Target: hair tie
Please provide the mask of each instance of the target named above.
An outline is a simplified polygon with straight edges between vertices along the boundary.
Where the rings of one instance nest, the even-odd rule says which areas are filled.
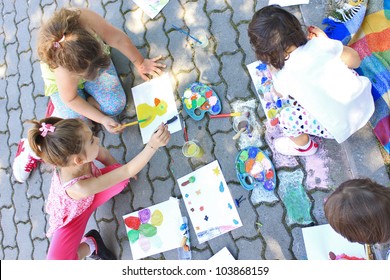
[[[56,49],[61,47],[61,44],[59,44],[65,40],[65,35],[64,33],[62,37],[59,41],[55,41],[53,44],[54,48],[56,48]]]
[[[56,127],[51,124],[42,123],[41,126],[41,128],[39,128],[39,131],[42,131],[41,136],[44,137],[46,136],[48,132],[54,132]]]

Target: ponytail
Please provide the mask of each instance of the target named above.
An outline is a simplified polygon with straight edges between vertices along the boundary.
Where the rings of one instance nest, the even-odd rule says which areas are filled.
[[[82,131],[86,125],[79,119],[63,119],[55,117],[50,117],[40,120],[34,120],[29,122],[33,124],[33,126],[28,133],[28,140],[32,150],[35,153],[46,163],[61,167],[66,167],[69,163],[69,158],[71,155],[80,154],[83,150],[83,135]]]

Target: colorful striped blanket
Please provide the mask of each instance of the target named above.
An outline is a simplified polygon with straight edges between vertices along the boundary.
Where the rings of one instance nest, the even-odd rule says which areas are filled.
[[[374,133],[387,152],[390,153],[390,0],[378,1],[380,0],[351,0],[346,2],[343,8],[339,9],[323,20],[323,23],[327,25],[324,31],[331,38],[341,40],[343,44],[351,47],[358,52],[362,61],[360,66],[356,71],[361,75],[368,77],[372,83],[372,93],[375,103],[375,111],[370,120]],[[333,0],[340,3],[342,0]]]

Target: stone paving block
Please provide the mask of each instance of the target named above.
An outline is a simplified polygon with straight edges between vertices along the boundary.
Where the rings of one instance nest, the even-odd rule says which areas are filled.
[[[117,227],[116,221],[112,220],[103,220],[98,223],[98,230],[102,237],[106,246],[111,249],[117,257],[120,251],[120,250],[116,235],[114,233]]]
[[[177,83],[177,92],[178,94],[177,99],[178,97],[181,103],[181,97],[182,97],[185,90],[185,89],[193,83],[199,81],[199,74],[196,68],[194,68],[190,70],[192,71],[186,72],[182,72],[177,74],[175,79]],[[209,84],[205,83],[205,84],[210,86]],[[186,113],[182,113],[185,115],[186,115]]]
[[[216,48],[215,50],[217,55],[220,56],[226,52],[230,53],[236,51],[238,47],[235,42],[235,38],[237,34],[230,22],[231,14],[231,10],[226,10],[221,13],[214,13],[210,14],[211,24],[211,32],[214,39],[216,43]],[[226,35],[229,34],[229,36]]]
[[[235,24],[237,25],[240,21],[248,21],[252,18],[253,14],[253,5],[254,4],[249,1],[245,1],[227,0],[226,2],[231,8],[234,11],[232,19]]]
[[[312,210],[312,214],[315,218],[316,223],[319,224],[319,225],[328,223],[324,213],[324,203],[326,199],[330,194],[330,192],[317,191],[310,195],[312,196],[314,201]]]
[[[18,244],[16,242],[17,228],[16,230],[17,225],[13,218],[15,214],[15,209],[11,207],[12,208],[7,208],[4,207],[0,208],[0,213],[2,218],[0,222],[1,228],[1,229],[5,229],[7,230],[3,230],[2,248],[9,247],[14,247]]]
[[[15,45],[16,39],[16,32],[15,15],[16,15],[14,11],[7,11],[8,7],[8,5],[4,8],[3,15],[3,21],[4,29],[3,27],[4,33],[5,43],[8,47],[9,44],[14,45]],[[7,3],[11,3],[11,1],[6,1]]]
[[[206,84],[215,84],[221,81],[221,78],[219,74],[219,69],[221,66],[217,59],[208,48],[204,49],[195,49],[194,56],[194,63],[200,74],[199,81]]]
[[[0,167],[0,178],[1,182],[4,182],[4,185],[2,187],[2,192],[0,198],[0,209],[2,209],[4,207],[11,207],[12,205],[12,198],[13,190],[12,186],[9,182],[10,178],[9,180],[10,175],[8,170],[4,169],[3,170],[3,165],[1,169]]]
[[[277,259],[282,260],[287,260],[292,259],[291,253],[288,249],[291,243],[291,238],[285,227],[283,223],[281,223],[284,212],[282,205],[279,203],[271,207],[265,205],[261,205],[256,208],[259,216],[259,222],[263,225],[259,227],[259,231],[261,235],[264,239],[267,245],[265,249],[265,259],[269,260],[273,260]]]
[[[326,26],[322,24],[322,21],[325,17],[326,13],[327,1],[319,0],[312,0],[307,4],[303,5],[299,5],[303,20],[306,26],[314,25],[320,27],[318,28],[324,29]]]
[[[105,203],[97,208],[94,214],[95,219],[100,223],[101,222],[103,222],[112,221],[114,217],[113,212],[112,212],[114,208],[114,201],[112,198]]]
[[[291,230],[291,233],[293,237],[293,241],[292,250],[294,254],[296,259],[301,260],[307,260],[307,256],[305,246],[302,232],[302,228],[298,227],[296,227]]]
[[[13,125],[12,128],[13,129],[9,131],[9,138],[8,142],[11,143],[18,143],[22,135],[22,127],[18,125]],[[11,124],[19,124],[20,122],[20,109],[18,110],[10,110],[9,112],[9,116],[8,123]]]
[[[43,239],[47,238],[46,237],[46,230],[45,232],[46,225],[46,221],[45,216],[46,218],[45,209],[45,204],[43,199],[39,198],[31,198],[29,202],[30,208],[28,213],[29,215],[29,220],[31,224],[31,238],[34,239],[38,238]]]
[[[50,186],[51,185],[52,173],[48,173],[42,174],[37,169],[32,172],[27,182],[22,184],[27,184],[28,187],[26,192],[29,199],[32,197],[42,197],[43,201],[48,195]]]
[[[192,253],[192,260],[206,260],[212,257],[213,255],[210,249],[206,248],[204,249],[199,251],[197,250],[192,250],[191,255]]]
[[[237,181],[235,170],[235,161],[238,151],[231,137],[236,133],[232,133],[228,134],[218,133],[214,135],[215,146],[214,151],[214,156],[218,161],[220,165],[226,181]]]
[[[40,0],[31,0],[33,1],[29,1],[28,10],[28,12],[27,12],[30,16],[29,21],[30,19],[30,30],[39,28],[41,25],[41,19],[43,15],[42,10],[40,6]],[[32,36],[32,38],[37,38],[33,36]]]
[[[124,30],[130,38],[134,44],[138,47],[144,44],[145,44],[145,42],[142,34],[145,32],[145,27],[142,23],[141,25],[142,19],[142,10],[140,9],[136,9],[125,14],[125,26],[126,28]]]
[[[258,238],[254,240],[248,240],[243,238],[236,241],[236,244],[238,248],[238,253],[235,257],[235,259],[240,260],[261,260],[262,258],[261,251],[262,253],[263,248],[262,239]]]
[[[103,8],[105,12],[104,16],[110,23],[121,30],[123,30],[123,26],[124,18],[122,14],[117,12],[120,10],[121,4],[122,1],[110,1],[105,4],[104,3],[104,8],[96,2],[93,8],[96,12],[103,15]],[[101,9],[102,11],[99,10]]]
[[[234,240],[231,235],[231,231],[227,233],[223,234],[212,239],[208,241],[208,243],[213,253],[214,254],[215,254],[225,247],[227,247],[230,252],[233,256],[237,256],[238,254],[238,249],[236,245],[235,244]]]
[[[18,109],[20,106],[19,102],[20,92],[20,88],[18,87],[18,83],[19,75],[13,75],[7,77],[7,86],[6,90],[8,95],[8,99],[7,110],[14,109]]]
[[[49,243],[47,239],[39,240],[41,239],[37,239],[33,240],[33,252],[32,259],[37,260],[45,260],[47,255],[47,253],[46,251],[49,245]]]
[[[154,180],[152,184],[154,192],[152,197],[153,205],[163,202],[167,201],[172,195],[173,189],[177,184],[178,183],[170,178],[166,180]]]
[[[11,153],[9,149],[2,149],[2,151],[1,151],[3,156],[0,160],[0,167],[2,168],[6,168],[10,167],[10,163],[8,161],[11,155]],[[0,142],[4,148],[5,147],[8,146],[9,134],[10,133],[0,133]]]
[[[165,150],[164,148],[160,148],[158,152],[156,152],[149,164],[150,164],[149,173],[148,173],[150,178],[161,177],[167,177],[170,175],[168,167],[169,161],[168,154]]]
[[[209,13],[226,10],[228,6],[227,6],[225,1],[221,0],[217,0],[213,1],[206,1],[206,11]]]
[[[200,31],[202,32],[206,32],[206,30],[209,25],[209,20],[208,16],[204,12],[203,8],[205,4],[205,0],[202,0],[198,1],[181,1],[184,9],[185,9],[185,12],[183,16],[184,21],[186,25],[189,29],[190,34],[195,35],[196,35],[196,33]]]
[[[28,12],[27,14],[28,5],[26,5],[26,2],[22,0],[17,0],[15,1],[14,2],[14,9],[17,11],[15,19],[16,23],[17,23],[27,18],[28,20]]]
[[[32,90],[33,92],[33,84],[29,84],[24,86],[20,88],[20,102],[22,110],[22,114],[21,119],[23,121],[35,119],[34,108],[35,110],[33,95]],[[31,127],[31,125],[28,126]]]
[[[250,202],[250,193],[246,190],[241,187],[241,185],[237,184],[229,183],[229,188],[232,195],[233,201],[243,199],[238,205],[236,203],[236,208],[240,217],[243,226],[240,227],[232,231],[231,233],[234,239],[237,239],[241,237],[252,238],[258,235],[257,229],[256,222],[258,218],[257,214],[254,210],[253,206]]]
[[[28,29],[29,27],[29,20],[26,18],[21,21],[17,23],[17,27],[18,47],[18,53],[27,52],[29,49],[29,43],[31,39],[31,35]],[[24,62],[24,66],[27,67],[30,65],[25,63]]]
[[[24,223],[29,221],[29,218],[28,211],[26,211],[25,207],[29,205],[29,202],[26,195],[25,190],[24,188],[15,188],[14,190],[13,201],[13,205],[15,209],[14,221],[18,223],[20,222],[24,222]]]
[[[148,43],[149,47],[149,52],[148,56],[152,58],[162,55],[164,57],[169,56],[168,47],[168,34],[166,34],[163,28],[164,20],[161,16],[159,20],[153,21],[146,23],[147,32],[145,38]]]
[[[47,106],[49,99],[47,96],[37,96],[35,99],[35,103],[38,104],[40,104],[40,106],[36,106],[35,109],[35,118],[40,119],[44,118],[46,113]]]
[[[7,247],[9,248],[4,248],[4,259],[7,260],[17,260],[18,258],[18,249],[16,248],[11,248]]]
[[[43,80],[41,76],[41,72],[40,65],[38,61],[34,61],[32,66],[33,70],[32,79],[34,83],[33,96],[35,97],[44,95],[44,85]],[[47,104],[45,103],[44,103],[45,105]],[[44,107],[46,106],[41,106]]]
[[[152,203],[151,198],[153,191],[152,187],[146,177],[146,170],[149,168],[144,168],[138,175],[138,180],[132,183],[132,189],[134,193],[134,199],[132,202],[132,208],[136,210],[138,210],[141,208],[149,207]]]
[[[378,148],[378,142],[369,124],[368,124],[356,132],[341,145],[345,150],[346,154],[346,158],[351,169],[353,177],[365,177],[374,178],[379,183],[387,186],[390,182],[389,174],[386,171],[382,157]]]
[[[46,1],[46,2],[42,7],[43,11],[43,15],[42,15],[44,23],[45,22],[46,22],[56,10],[56,6],[54,2],[49,0],[50,1]],[[41,4],[42,5],[42,1]]]
[[[31,226],[28,222],[27,224],[22,223],[18,223],[17,226],[17,232],[16,239],[18,246],[19,250],[18,259],[23,260],[28,260],[32,259],[33,246],[32,241],[30,237]]]

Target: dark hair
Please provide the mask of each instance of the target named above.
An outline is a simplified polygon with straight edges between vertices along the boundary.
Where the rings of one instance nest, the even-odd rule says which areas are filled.
[[[62,8],[53,15],[40,29],[38,43],[38,54],[41,60],[47,64],[51,69],[55,69],[60,66],[66,69],[70,72],[78,74],[88,80],[93,80],[97,75],[99,70],[106,68],[111,64],[110,56],[104,52],[103,45],[94,34],[92,34],[79,24],[80,10],[76,9],[70,9]]]
[[[272,5],[264,7],[256,12],[248,26],[248,35],[252,46],[256,54],[257,59],[278,69],[283,69],[285,62],[288,48],[292,46],[298,47],[307,43],[307,37],[303,30],[299,21],[295,16],[277,5]]]
[[[367,243],[365,244],[385,243],[390,241],[390,188],[381,185],[367,178],[365,179],[355,179],[349,180],[341,184],[327,199],[324,205],[325,215],[329,223],[334,230],[352,242]]]
[[[32,150],[45,162],[60,167],[68,166],[69,162],[69,156],[82,153],[84,148],[84,141],[82,130],[87,126],[81,119],[63,119],[55,117],[50,117],[38,121],[36,120],[30,121],[34,126],[28,130],[28,140]],[[42,137],[42,131],[38,130],[42,127],[42,123],[49,124],[55,126],[54,132],[48,132],[46,136]]]

